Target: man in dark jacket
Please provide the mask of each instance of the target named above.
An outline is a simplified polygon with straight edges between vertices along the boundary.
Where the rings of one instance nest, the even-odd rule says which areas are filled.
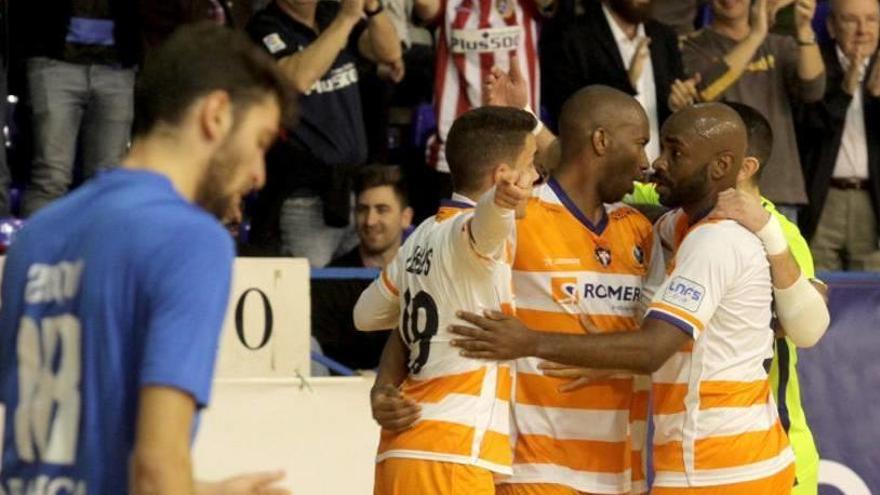
[[[799,135],[809,199],[802,223],[804,234],[810,241],[817,270],[861,270],[880,271],[880,252],[878,244],[880,185],[880,65],[877,52],[880,27],[880,7],[876,0],[834,0],[828,25],[834,41],[821,48],[828,74],[827,88],[822,100],[805,108],[800,122]]]
[[[645,109],[650,121],[651,139],[647,148],[649,160],[653,161],[659,154],[659,126],[671,113],[669,105],[670,89],[676,79],[684,79],[684,71],[676,34],[673,29],[650,19],[650,2],[644,0],[586,0],[586,12],[557,35],[542,38],[541,53],[545,102],[555,122],[558,117],[562,104],[575,92],[585,86],[597,84],[610,86],[635,96]]]

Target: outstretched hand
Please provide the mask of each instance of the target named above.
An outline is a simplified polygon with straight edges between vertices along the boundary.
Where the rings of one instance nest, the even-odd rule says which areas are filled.
[[[458,325],[450,326],[449,331],[463,338],[458,338],[451,341],[452,346],[460,348],[462,356],[472,358],[498,360],[507,360],[534,355],[537,345],[537,333],[530,330],[516,318],[496,311],[487,311],[483,317],[473,313],[459,311],[457,317],[477,327]]]

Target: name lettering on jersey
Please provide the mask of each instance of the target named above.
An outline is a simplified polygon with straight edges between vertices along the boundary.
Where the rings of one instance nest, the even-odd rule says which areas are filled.
[[[664,293],[663,300],[669,303],[682,308],[690,312],[696,312],[700,306],[705,294],[705,288],[701,285],[693,281],[683,277],[677,277],[670,282]]]
[[[564,305],[577,305],[581,303],[590,304],[585,301],[593,301],[602,300],[621,303],[637,303],[640,299],[642,290],[640,286],[621,283],[603,283],[595,281],[581,282],[575,277],[554,277],[550,279],[551,285],[551,294],[555,302]],[[632,308],[633,304],[627,304],[619,307],[615,306],[616,309],[628,311]]]
[[[26,481],[20,478],[10,478],[7,482],[5,489],[0,483],[0,495],[87,495],[86,482],[68,477],[57,477],[51,478],[46,475],[41,475]]]
[[[74,262],[62,262],[55,265],[41,264],[32,264],[28,271],[28,280],[25,291],[25,301],[29,304],[56,303],[60,304],[75,297],[80,287],[80,281],[84,266],[82,259]]]
[[[632,286],[618,286],[603,284],[598,284],[586,283],[584,286],[583,297],[586,299],[608,299],[623,302],[635,302],[639,301],[641,293],[641,288]]]
[[[310,95],[314,93],[321,94],[341,90],[358,83],[358,73],[354,63],[350,62],[338,68],[331,70],[327,76],[315,82],[311,88],[305,94]]]
[[[450,48],[453,53],[486,53],[515,50],[519,47],[522,36],[522,28],[518,26],[509,26],[507,27],[476,29],[462,29],[452,30],[450,40]]]
[[[406,261],[406,271],[416,275],[427,276],[431,269],[431,261],[433,254],[433,248],[426,249],[421,246],[416,246],[414,251]]]

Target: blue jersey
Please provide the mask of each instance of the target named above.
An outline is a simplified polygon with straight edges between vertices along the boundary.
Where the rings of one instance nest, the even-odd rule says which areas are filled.
[[[173,387],[190,395],[199,407],[208,403],[218,340],[227,304],[234,249],[229,235],[215,219],[177,194],[167,178],[150,172],[119,169],[105,173],[33,216],[8,252],[2,283],[0,319],[0,401],[6,406],[0,494],[118,495],[129,491],[129,460],[133,450],[139,390],[148,385]]]

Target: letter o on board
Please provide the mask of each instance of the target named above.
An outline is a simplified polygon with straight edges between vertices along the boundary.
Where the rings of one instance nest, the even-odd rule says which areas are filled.
[[[273,314],[271,305],[268,298],[264,292],[258,288],[249,288],[242,293],[238,300],[235,311],[235,323],[236,333],[243,346],[250,350],[256,351],[261,349],[266,346],[271,338],[273,330]],[[244,307],[250,293],[256,293],[261,299],[264,311],[264,327],[261,341],[255,346],[249,344],[246,338],[244,328]]]

